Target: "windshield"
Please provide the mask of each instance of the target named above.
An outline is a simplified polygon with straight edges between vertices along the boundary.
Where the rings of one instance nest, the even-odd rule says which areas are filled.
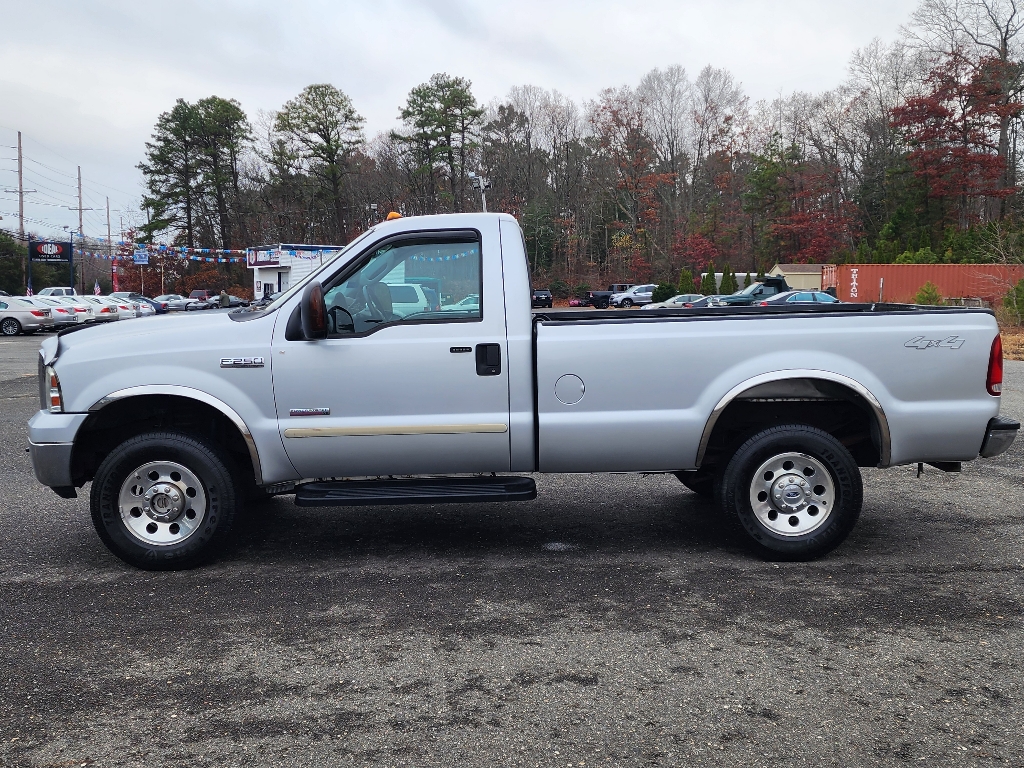
[[[756,282],[751,285],[747,287],[740,291],[736,291],[734,295],[750,295],[757,289],[761,288],[762,283]]]
[[[343,248],[337,255],[327,261],[321,266],[278,295],[271,303],[256,311],[269,312],[276,309],[288,300],[312,280],[317,279],[324,271],[329,269],[338,259],[347,254],[356,246],[368,238],[370,234],[374,232],[374,228],[370,228]]]

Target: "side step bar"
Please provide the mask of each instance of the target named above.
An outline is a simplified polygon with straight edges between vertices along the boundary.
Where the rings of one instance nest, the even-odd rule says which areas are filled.
[[[298,506],[346,506],[523,501],[535,499],[537,494],[535,482],[532,478],[515,476],[485,476],[481,477],[447,477],[404,480],[369,480],[314,482],[297,486],[294,503]]]

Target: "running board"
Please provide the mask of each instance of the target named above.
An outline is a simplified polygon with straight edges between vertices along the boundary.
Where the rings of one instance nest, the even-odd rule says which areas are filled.
[[[535,499],[537,494],[535,482],[531,477],[509,476],[484,476],[480,477],[447,477],[404,480],[368,480],[313,482],[298,486],[295,493],[295,505],[300,506],[347,506],[524,501]]]

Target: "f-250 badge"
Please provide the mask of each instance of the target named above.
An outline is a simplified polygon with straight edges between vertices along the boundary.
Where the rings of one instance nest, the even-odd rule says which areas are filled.
[[[965,343],[965,339],[960,338],[957,336],[951,336],[944,339],[930,340],[922,336],[918,336],[906,342],[904,346],[907,348],[914,348],[921,350],[932,348],[939,348],[958,349]]]
[[[244,357],[242,358],[220,358],[220,368],[260,368],[264,367],[264,357]]]

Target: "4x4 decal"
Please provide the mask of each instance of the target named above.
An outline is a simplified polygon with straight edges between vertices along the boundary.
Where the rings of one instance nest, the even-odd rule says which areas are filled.
[[[959,349],[965,343],[965,339],[955,336],[951,336],[944,339],[927,339],[922,336],[918,336],[906,342],[904,346],[907,348],[915,348],[921,350],[932,348],[940,348]]]

